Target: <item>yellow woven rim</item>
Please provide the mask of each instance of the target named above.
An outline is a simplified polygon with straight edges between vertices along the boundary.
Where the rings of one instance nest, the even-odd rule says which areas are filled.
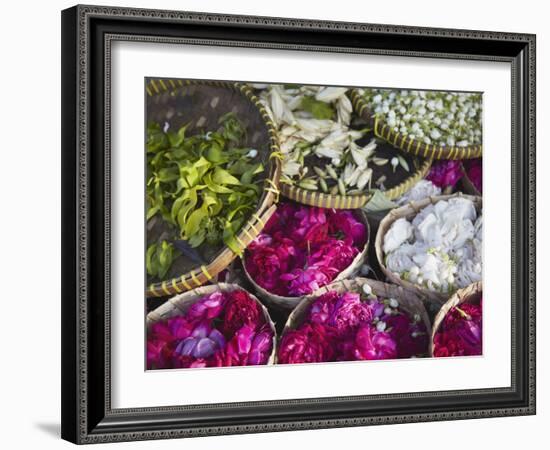
[[[366,102],[356,89],[353,89],[350,94],[350,98],[355,111],[373,127],[374,134],[378,137],[385,140],[405,152],[418,156],[435,159],[447,159],[456,160],[478,158],[482,156],[482,145],[475,145],[464,147],[444,147],[431,144],[427,144],[396,132],[382,120],[374,117]]]
[[[371,198],[373,194],[358,194],[345,196],[326,194],[321,192],[308,190],[284,183],[281,183],[281,192],[284,196],[297,202],[311,206],[326,208],[343,209],[355,209],[363,207]],[[412,175],[398,185],[384,192],[384,194],[390,201],[398,198],[406,192],[415,184],[426,176],[431,167],[432,159],[426,159],[420,168]]]
[[[155,78],[149,80],[146,86],[147,96],[154,96],[176,91],[186,86],[199,85],[206,85],[232,89],[243,94],[258,110],[267,128],[270,138],[270,157],[272,161],[270,173],[265,179],[264,186],[265,195],[262,203],[257,211],[242,228],[236,238],[241,252],[237,254],[227,247],[209,264],[199,266],[178,277],[149,285],[146,289],[146,297],[158,297],[177,294],[194,289],[210,281],[230,264],[235,257],[241,254],[248,245],[255,239],[271,216],[276,208],[274,204],[278,202],[280,192],[279,185],[281,170],[281,163],[277,131],[268,113],[250,87],[244,84],[219,81],[213,81],[178,79]]]

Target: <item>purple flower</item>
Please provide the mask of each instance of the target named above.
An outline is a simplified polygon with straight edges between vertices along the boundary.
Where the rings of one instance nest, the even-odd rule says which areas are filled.
[[[354,355],[356,360],[370,360],[391,359],[397,357],[397,346],[390,334],[382,331],[377,331],[373,326],[365,325],[360,328],[355,337],[355,344]]]
[[[204,297],[192,305],[187,312],[187,318],[194,321],[198,320],[211,319],[219,316],[224,307],[226,300],[225,295],[221,292],[215,292]]]
[[[458,181],[462,178],[463,174],[460,164],[460,161],[450,160],[440,160],[433,163],[429,173],[426,178],[435,185],[441,188],[450,187],[454,187]]]
[[[335,347],[334,334],[330,327],[326,327],[322,325],[305,323],[297,329],[287,331],[283,336],[279,344],[278,357],[279,363],[283,364],[324,362],[333,360]]]
[[[266,364],[272,351],[273,343],[273,333],[269,326],[265,324],[257,333],[252,326],[245,325],[239,330],[225,348],[221,349],[214,355],[213,362],[213,366],[232,366],[261,365]]]
[[[292,272],[281,275],[280,279],[284,281],[288,282],[288,292],[290,295],[299,296],[308,294],[313,292],[322,286],[328,284],[331,280],[328,276],[317,268],[312,266],[306,269],[295,268]]]
[[[359,294],[355,293],[347,292],[341,295],[332,291],[321,296],[311,305],[308,316],[310,322],[315,323],[333,326],[339,335],[352,332],[361,324],[372,322],[372,312],[369,306],[365,303],[361,302]]]
[[[190,356],[203,359],[211,356],[219,349],[225,347],[225,339],[222,334],[222,333],[215,329],[210,328],[207,323],[203,322],[194,329],[190,336],[179,342],[175,349],[175,353],[181,356]]]

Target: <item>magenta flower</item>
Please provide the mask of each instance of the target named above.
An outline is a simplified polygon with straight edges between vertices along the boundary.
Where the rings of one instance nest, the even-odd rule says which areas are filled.
[[[317,208],[286,202],[279,205],[277,211],[273,214],[260,235],[246,250],[244,264],[249,274],[258,285],[275,294],[285,296],[294,296],[307,294],[318,288],[331,282],[341,272],[350,265],[367,241],[366,228],[354,215],[352,211],[347,211]]]
[[[295,330],[290,330],[285,333],[280,341],[278,353],[278,363],[285,364],[321,362],[331,361],[334,356],[334,332],[328,327],[313,323],[311,324],[307,323]]]
[[[191,320],[196,320],[211,319],[219,316],[224,307],[226,300],[226,296],[220,292],[214,292],[195,303],[190,307],[187,313],[187,317]]]
[[[433,163],[426,179],[430,181],[435,185],[441,188],[454,187],[458,181],[462,178],[463,174],[460,165],[460,161],[450,160],[440,160]]]
[[[235,291],[226,304],[222,327],[226,336],[233,336],[239,329],[245,325],[252,327],[255,331],[264,321],[261,312],[260,307],[257,302],[252,299],[249,294],[243,291]]]
[[[265,319],[257,302],[247,293],[241,290],[226,293],[217,292],[199,299],[187,310],[186,314],[155,323],[149,329],[147,339],[147,368],[152,369],[189,368],[234,365],[254,365],[267,363],[272,350],[273,332]]]
[[[365,325],[360,328],[355,337],[355,344],[354,355],[356,360],[370,360],[391,359],[397,357],[397,345],[389,333],[378,331],[373,327],[368,325]]]
[[[372,312],[368,304],[361,302],[359,294],[356,293],[346,292],[338,299],[333,313],[328,322],[328,323],[336,328],[340,334],[350,333],[355,331],[361,324],[370,323],[373,317]]]
[[[225,348],[221,350],[214,355],[213,362],[213,366],[232,366],[261,365],[266,364],[272,351],[273,343],[273,332],[266,326],[257,332],[255,332],[253,327],[246,325],[239,330]]]
[[[345,210],[331,210],[334,211],[330,214],[329,221],[329,225],[332,233],[334,234],[343,233],[346,238],[350,238],[354,245],[361,247],[365,244],[366,238],[366,228],[364,224],[357,220],[351,211]]]
[[[434,337],[434,343],[433,354],[437,357],[482,355],[482,301],[478,304],[463,304],[459,306],[451,308],[445,317],[438,331]]]
[[[482,161],[481,157],[476,159],[472,159],[464,161],[464,166],[469,179],[477,190],[481,193],[482,191]]]
[[[297,268],[290,272],[280,276],[280,280],[286,281],[288,284],[288,293],[292,296],[299,296],[311,293],[318,289],[322,286],[328,284],[332,279],[317,267],[313,266],[306,269]]]

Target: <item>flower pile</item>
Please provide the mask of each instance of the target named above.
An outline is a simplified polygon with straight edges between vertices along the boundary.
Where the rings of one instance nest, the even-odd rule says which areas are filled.
[[[466,171],[466,174],[468,178],[472,183],[478,192],[482,193],[482,161],[481,157],[476,159],[466,160],[464,163],[464,167]]]
[[[418,314],[411,318],[400,310],[398,301],[392,298],[384,299],[372,294],[368,285],[364,285],[365,296],[362,300],[359,293],[347,292],[343,294],[331,291],[316,299],[310,306],[303,321],[299,327],[286,332],[280,342],[278,352],[278,362],[284,364],[321,362],[407,358],[425,355],[428,347],[428,338],[426,330]]]
[[[320,190],[331,195],[348,195],[357,194],[371,189],[373,182],[377,185],[382,185],[383,181],[372,179],[375,167],[390,164],[390,159],[376,156],[377,143],[373,138],[365,145],[359,145],[358,141],[366,136],[366,130],[357,130],[351,127],[352,105],[347,95],[348,88],[336,87],[286,85],[262,85],[254,84],[254,88],[261,89],[259,97],[279,131],[280,150],[284,157],[282,182],[296,185],[303,189],[314,191]],[[399,164],[404,172],[409,172],[409,165],[403,156],[398,155],[391,159],[394,173]]]
[[[482,129],[482,95],[477,93],[458,93],[442,91],[428,91],[377,89],[368,88],[359,90],[376,117],[383,119],[393,130],[416,140],[420,140],[425,143],[451,147],[455,146],[462,147],[481,143]]]
[[[464,356],[482,355],[482,300],[480,299],[479,304],[472,304],[468,303],[453,307],[445,317],[439,329],[434,336],[433,353],[434,357]]]
[[[257,238],[250,244],[245,253],[244,265],[249,274],[258,285],[274,294],[284,296],[301,296],[310,293],[334,280],[336,276],[350,265],[363,248],[367,240],[367,233],[365,225],[356,219],[352,211],[317,208],[291,203],[282,203],[278,208]]]
[[[266,364],[272,351],[274,334],[270,326],[266,321],[258,303],[244,291],[237,290],[230,292],[216,292],[201,298],[189,308],[185,314],[173,317],[153,324],[148,332],[147,341],[147,369],[187,368],[239,366]]]
[[[447,293],[481,280],[482,272],[482,239],[483,229],[482,214],[477,214],[473,201],[458,197],[440,201],[423,209],[410,221],[405,218],[400,218],[393,223],[384,237],[384,248],[386,268],[404,279],[435,292]]]

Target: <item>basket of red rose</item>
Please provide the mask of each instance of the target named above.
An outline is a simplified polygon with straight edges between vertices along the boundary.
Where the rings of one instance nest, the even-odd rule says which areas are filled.
[[[429,337],[431,328],[428,316],[421,300],[413,293],[398,286],[363,278],[339,281],[324,287],[304,299],[289,316],[280,340],[277,355],[277,363],[282,364],[404,358],[428,356]]]
[[[147,369],[217,367],[273,364],[276,344],[276,330],[267,310],[256,298],[237,285],[221,283],[200,287],[174,297],[147,315]]]
[[[457,291],[441,308],[434,320],[430,346],[430,354],[435,357],[464,356],[482,355],[482,282],[477,282]]]
[[[294,308],[304,296],[333,281],[351,277],[359,271],[366,257],[369,239],[369,225],[365,213],[360,210],[348,210],[326,209],[302,205],[287,201],[278,205],[277,209],[260,234],[249,246],[244,253],[243,260],[244,271],[262,301],[273,307],[289,309]]]

